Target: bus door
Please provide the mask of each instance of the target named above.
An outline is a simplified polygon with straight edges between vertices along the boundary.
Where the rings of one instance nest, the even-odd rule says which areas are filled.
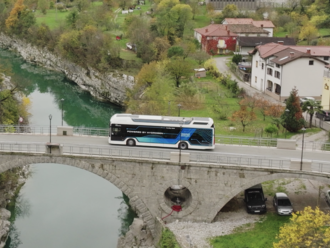
[[[116,124],[115,124],[111,126],[111,133],[110,131],[111,140],[115,140],[120,141],[124,140],[125,138],[123,134],[124,130],[123,129],[125,128],[120,125]]]

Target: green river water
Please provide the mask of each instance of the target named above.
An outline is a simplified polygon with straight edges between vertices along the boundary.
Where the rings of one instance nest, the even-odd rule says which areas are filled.
[[[14,212],[15,220],[6,247],[11,248],[111,248],[115,248],[120,234],[131,222],[131,216],[122,198],[122,193],[111,183],[91,173],[65,165],[53,164],[36,164],[31,166],[32,175],[22,188],[18,197],[16,208]],[[11,72],[12,80],[18,83],[25,94],[31,101],[29,125],[49,125],[49,114],[53,116],[51,125],[61,125],[61,112],[62,106],[61,101],[63,97],[64,124],[74,126],[97,127],[108,127],[110,117],[115,113],[119,113],[123,109],[108,103],[102,103],[93,98],[89,93],[85,92],[73,83],[65,79],[63,74],[47,70],[25,62],[13,53],[6,50],[0,50],[0,65],[8,68]],[[33,135],[30,140],[33,142]]]

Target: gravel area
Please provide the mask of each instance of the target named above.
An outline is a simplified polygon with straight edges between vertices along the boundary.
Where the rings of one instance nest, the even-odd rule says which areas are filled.
[[[261,216],[259,215],[247,215],[245,209],[240,209],[239,211],[233,212],[221,212],[217,217],[217,221],[212,223],[202,223],[180,222],[174,222],[167,225],[167,226],[175,235],[177,240],[180,244],[182,248],[211,248],[207,240],[212,237],[227,235],[231,233],[235,228],[244,225],[242,224],[253,223],[259,220]]]

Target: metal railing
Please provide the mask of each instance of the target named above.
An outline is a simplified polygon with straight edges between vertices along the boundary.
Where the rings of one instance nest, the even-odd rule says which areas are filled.
[[[38,126],[18,125],[0,125],[0,133],[17,133],[38,134],[49,134],[50,130],[50,126]],[[73,127],[73,131],[74,135],[78,135],[97,136],[108,136],[109,134],[109,129],[107,128],[84,127]],[[57,126],[52,126],[51,131],[54,134],[58,133],[57,132]]]
[[[49,134],[50,130],[50,126],[37,126],[19,125],[0,125],[0,133],[17,133],[24,134],[22,133],[33,134]],[[53,133],[57,133],[57,128],[56,126],[51,128],[51,132]]]
[[[139,159],[170,161],[171,157],[171,152],[178,152],[178,150],[170,149],[166,150],[162,149],[138,149],[137,147],[131,148],[124,148],[120,146],[116,147],[110,146],[94,146],[71,144],[63,144],[63,155],[90,156],[103,157]],[[189,158],[190,162],[202,165],[203,163],[219,165],[226,165],[241,166],[262,168],[285,169],[289,170],[290,168],[291,160],[286,158],[270,158],[262,156],[241,155],[225,154],[205,152],[191,152]],[[46,149],[46,143],[0,142],[0,151],[6,152],[45,153]],[[325,161],[312,161],[312,172],[330,173],[330,163]]]
[[[215,136],[216,139],[215,139],[217,143],[223,144],[234,145],[238,145],[257,146],[261,146],[276,147],[277,145],[277,139],[263,138],[240,137],[238,137],[240,136]]]

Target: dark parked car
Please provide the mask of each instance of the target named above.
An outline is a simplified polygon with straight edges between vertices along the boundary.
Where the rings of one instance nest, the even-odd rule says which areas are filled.
[[[293,211],[293,208],[291,202],[288,197],[285,193],[276,193],[273,199],[273,204],[275,208],[278,215],[291,215]]]
[[[266,204],[267,198],[264,197],[262,186],[261,184],[258,184],[254,186],[245,190],[244,195],[244,201],[246,205],[247,212],[250,213],[266,213],[267,209],[266,208]]]
[[[316,118],[318,118],[325,121],[330,121],[330,110],[321,110],[321,112],[316,112]]]

